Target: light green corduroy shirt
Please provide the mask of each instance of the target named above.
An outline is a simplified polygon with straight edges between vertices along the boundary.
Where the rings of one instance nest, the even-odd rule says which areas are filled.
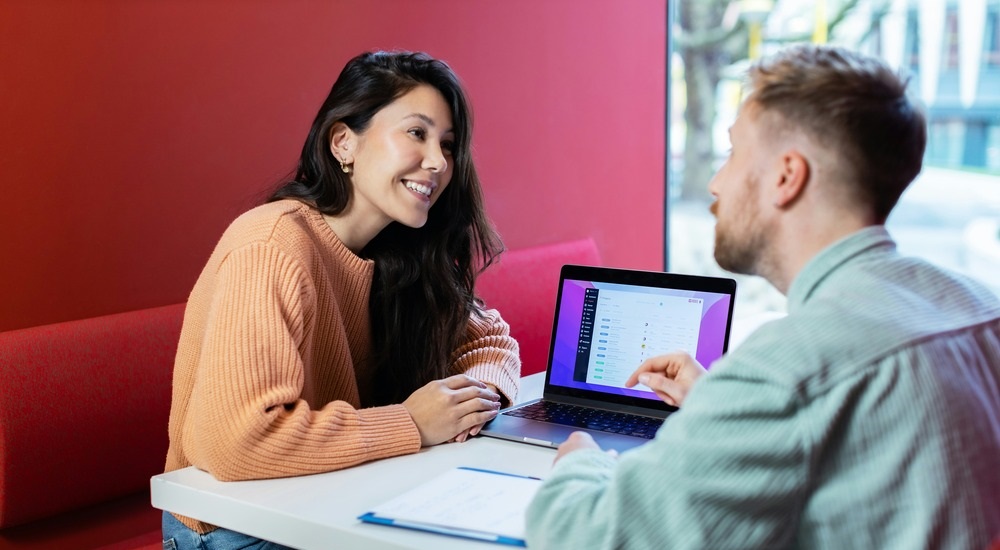
[[[653,441],[616,459],[597,451],[577,451],[558,462],[526,513],[530,548],[806,548],[855,549],[986,548],[1000,533],[1000,302],[988,290],[917,259],[900,256],[884,227],[869,227],[828,247],[805,267],[789,290],[789,314],[758,329],[736,351],[715,363],[688,395],[681,410],[670,416]]]

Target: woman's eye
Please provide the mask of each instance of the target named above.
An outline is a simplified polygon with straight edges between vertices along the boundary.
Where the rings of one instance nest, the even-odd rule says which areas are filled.
[[[451,154],[454,152],[454,142],[452,141],[442,141],[441,144],[441,148],[448,153]]]
[[[423,140],[426,135],[426,131],[421,128],[413,128],[409,130],[410,134],[418,139]]]

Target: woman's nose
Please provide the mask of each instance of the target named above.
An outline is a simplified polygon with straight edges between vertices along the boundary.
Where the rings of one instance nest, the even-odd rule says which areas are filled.
[[[433,144],[429,146],[424,158],[422,168],[438,173],[443,172],[447,169],[448,161],[440,145],[441,144]]]

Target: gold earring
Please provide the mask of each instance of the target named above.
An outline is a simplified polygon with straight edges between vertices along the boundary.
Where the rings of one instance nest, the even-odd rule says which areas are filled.
[[[341,169],[345,174],[349,174],[351,171],[351,166],[343,161],[341,159],[340,164]]]

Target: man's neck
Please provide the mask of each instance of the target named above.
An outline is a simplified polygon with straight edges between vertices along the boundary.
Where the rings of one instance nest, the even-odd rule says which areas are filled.
[[[805,266],[819,253],[834,243],[866,227],[876,224],[874,220],[854,214],[829,209],[821,212],[789,214],[779,226],[773,239],[770,260],[761,266],[761,274],[777,289],[783,294],[787,294],[789,287]]]

